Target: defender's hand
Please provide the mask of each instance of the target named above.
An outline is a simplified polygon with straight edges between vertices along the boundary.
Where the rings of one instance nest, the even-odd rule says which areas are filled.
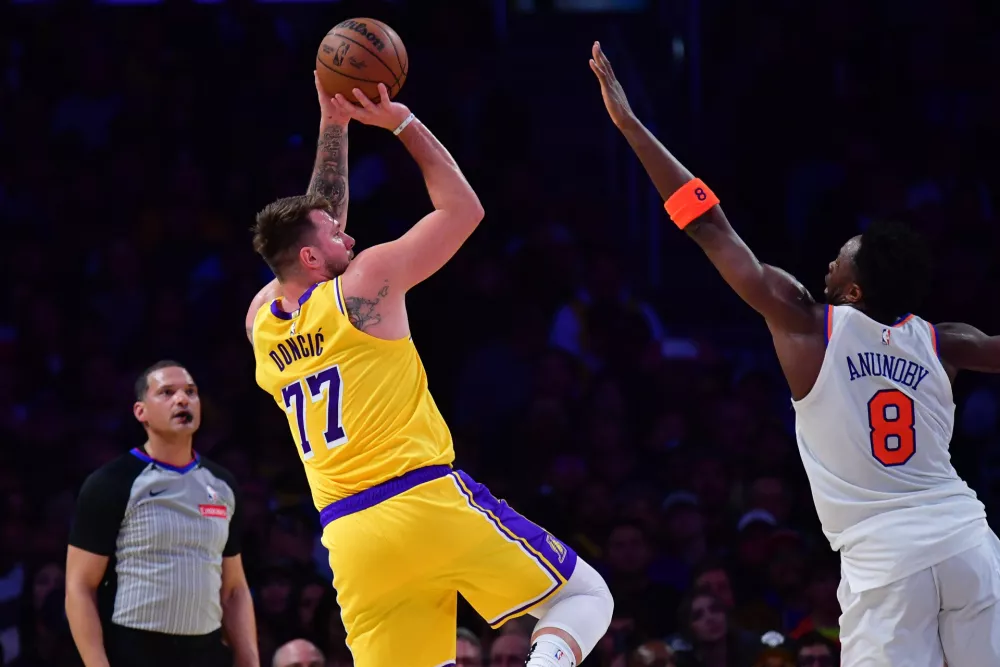
[[[351,116],[344,113],[334,99],[323,89],[315,69],[314,71],[314,80],[321,112],[321,124],[328,124],[345,126],[349,123]]]
[[[592,58],[589,63],[599,81],[603,98],[609,114],[615,125],[621,128],[626,124],[635,120],[635,116],[631,109],[626,96],[621,85],[618,81],[611,65],[601,49],[599,42],[595,42],[592,48]]]
[[[342,94],[337,94],[335,100],[341,110],[355,120],[367,125],[371,125],[394,131],[410,114],[410,110],[404,105],[390,100],[386,86],[379,82],[378,86],[380,100],[377,104],[373,102],[359,89],[353,89],[354,97],[359,101],[360,107],[350,103]]]

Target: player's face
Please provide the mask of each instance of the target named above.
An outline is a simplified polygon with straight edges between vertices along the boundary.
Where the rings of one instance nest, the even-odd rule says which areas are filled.
[[[314,244],[308,248],[312,254],[309,261],[316,265],[315,270],[319,272],[324,280],[330,280],[344,273],[354,255],[353,248],[355,243],[354,239],[342,230],[340,222],[334,219],[327,211],[315,210],[310,213],[316,231]]]
[[[148,387],[143,401],[137,402],[134,407],[135,417],[151,430],[161,433],[176,434],[192,434],[199,428],[201,416],[201,405],[197,387],[187,370],[177,367],[169,367],[149,373]]]
[[[854,266],[854,258],[860,246],[860,235],[847,241],[841,249],[836,259],[828,265],[828,272],[825,279],[826,286],[824,292],[828,303],[836,305],[857,302],[860,297],[860,289],[857,284]]]

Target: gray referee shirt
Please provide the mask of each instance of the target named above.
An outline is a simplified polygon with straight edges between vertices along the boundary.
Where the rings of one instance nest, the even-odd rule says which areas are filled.
[[[89,552],[111,557],[98,595],[103,617],[122,627],[178,635],[206,635],[220,628],[222,615],[220,599],[222,558],[240,554],[241,548],[237,485],[229,471],[197,455],[188,466],[178,467],[153,460],[142,449],[138,448],[95,471],[85,480],[78,499],[69,544]]]

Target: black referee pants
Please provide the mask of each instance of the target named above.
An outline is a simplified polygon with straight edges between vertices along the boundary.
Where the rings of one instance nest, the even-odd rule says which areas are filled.
[[[105,631],[105,647],[111,667],[232,667],[233,659],[230,649],[223,644],[221,629],[206,635],[192,636],[174,635],[110,625]]]

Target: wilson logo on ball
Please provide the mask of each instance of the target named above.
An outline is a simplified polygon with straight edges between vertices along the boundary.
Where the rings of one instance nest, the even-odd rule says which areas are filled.
[[[370,43],[380,52],[384,51],[385,44],[377,35],[369,31],[366,24],[351,20],[347,20],[337,25],[337,28],[345,28],[356,32]]]

